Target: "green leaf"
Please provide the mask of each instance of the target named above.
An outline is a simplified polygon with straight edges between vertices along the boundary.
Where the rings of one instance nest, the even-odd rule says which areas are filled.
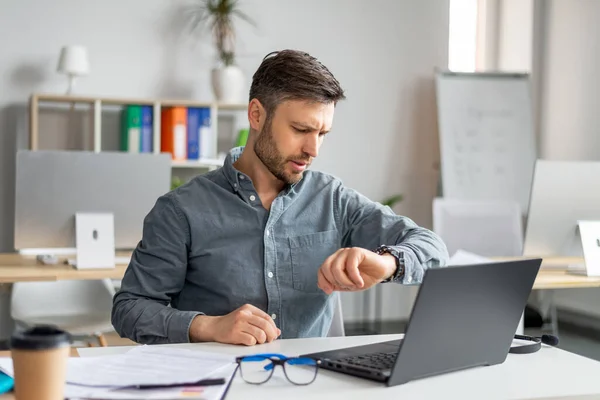
[[[176,177],[176,176],[172,178],[171,186],[171,190],[173,190],[179,187],[179,186],[183,185],[184,182],[178,177]]]
[[[403,199],[403,195],[401,194],[397,194],[389,197],[382,201],[381,204],[385,206],[389,206],[391,208],[397,203],[402,201]]]
[[[239,10],[233,10],[232,13],[234,15],[245,21],[251,25],[255,27],[257,26],[254,20],[253,20],[247,15],[241,11]]]

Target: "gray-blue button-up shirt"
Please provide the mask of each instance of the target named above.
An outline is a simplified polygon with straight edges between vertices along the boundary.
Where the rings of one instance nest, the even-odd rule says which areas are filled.
[[[242,152],[240,147],[230,152],[222,168],[194,178],[186,184],[160,197],[144,221],[143,236],[133,254],[119,291],[114,298],[112,323],[119,334],[140,343],[172,343],[189,341],[189,327],[194,317],[200,314],[222,316],[249,302],[272,316],[284,338],[326,336],[330,327],[336,299],[320,290],[317,285],[317,272],[324,260],[341,247],[359,247],[371,250],[382,244],[394,245],[405,254],[405,274],[401,283],[408,284],[420,283],[426,269],[445,265],[448,253],[441,239],[429,230],[419,227],[412,221],[344,186],[340,180],[320,172],[306,171],[301,181],[283,190],[274,200],[269,211],[264,208],[250,178],[234,168],[233,164]]]

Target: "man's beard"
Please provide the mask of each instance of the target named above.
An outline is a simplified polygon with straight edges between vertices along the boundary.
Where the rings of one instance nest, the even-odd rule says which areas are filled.
[[[271,122],[267,122],[260,133],[254,147],[254,152],[260,160],[277,179],[289,185],[299,182],[302,178],[303,173],[289,173],[286,168],[288,161],[298,161],[307,162],[307,168],[310,162],[310,157],[305,154],[298,156],[286,159],[281,155],[273,138],[271,126]]]

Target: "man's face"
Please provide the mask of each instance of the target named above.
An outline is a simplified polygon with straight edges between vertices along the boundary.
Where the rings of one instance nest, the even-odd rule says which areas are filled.
[[[270,122],[266,122],[255,143],[254,150],[259,159],[276,178],[287,184],[294,184],[301,180],[303,172],[317,155],[325,134],[331,129],[335,107],[333,103],[326,104],[301,100],[290,100],[282,103],[277,107]]]

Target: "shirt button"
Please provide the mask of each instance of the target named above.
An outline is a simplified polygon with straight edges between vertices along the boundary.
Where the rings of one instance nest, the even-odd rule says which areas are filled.
[[[267,230],[266,232],[266,236],[269,237],[270,235],[270,231]]]
[[[233,187],[234,185],[234,188],[237,188],[238,184],[236,183],[234,183]]]
[[[255,201],[256,199],[257,198],[253,195],[252,195],[248,198],[252,201]]]
[[[274,312],[271,316],[272,319],[275,320],[277,316],[276,315]]]
[[[239,175],[239,179],[242,180],[246,179],[245,178],[243,175]]]
[[[273,273],[272,272],[268,272],[268,274],[267,274],[269,278],[273,278]]]

